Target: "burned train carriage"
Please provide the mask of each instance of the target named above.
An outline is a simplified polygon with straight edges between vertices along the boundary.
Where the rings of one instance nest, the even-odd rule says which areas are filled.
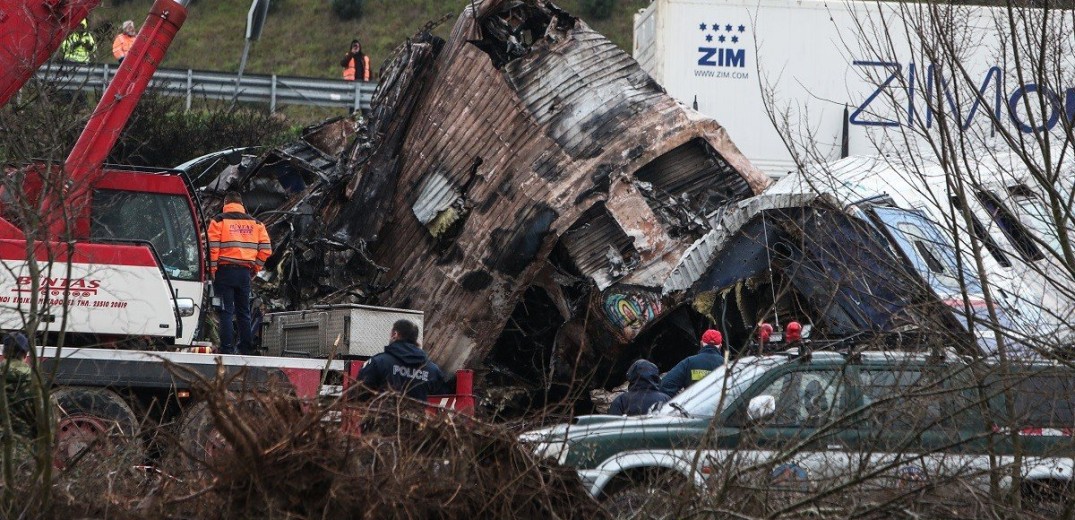
[[[449,371],[462,366],[486,366],[490,383],[545,387],[551,382],[574,382],[586,375],[616,373],[640,353],[667,367],[696,348],[695,330],[714,323],[728,331],[733,345],[744,343],[755,322],[776,315],[832,323],[831,332],[838,335],[906,312],[916,303],[891,287],[875,295],[853,268],[844,269],[834,288],[811,283],[833,268],[814,248],[837,247],[823,254],[884,256],[878,249],[844,247],[848,235],[805,247],[804,236],[775,237],[772,233],[814,221],[805,213],[784,219],[785,226],[759,218],[763,211],[748,199],[764,190],[770,181],[739,152],[721,125],[674,101],[624,52],[578,19],[548,3],[485,1],[465,9],[446,42],[421,32],[387,62],[367,122],[336,165],[315,176],[269,218],[279,248],[269,264],[277,304],[295,308],[315,303],[362,302],[425,310],[427,351]],[[806,254],[788,256],[785,271],[770,270],[772,238]],[[890,283],[907,285],[899,268],[871,260],[867,266]],[[729,229],[728,216],[742,219]]]

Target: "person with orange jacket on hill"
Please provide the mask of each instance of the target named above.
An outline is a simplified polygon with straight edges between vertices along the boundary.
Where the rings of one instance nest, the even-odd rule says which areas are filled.
[[[114,38],[112,46],[112,51],[115,58],[121,63],[132,47],[136,36],[135,26],[133,20],[125,20],[122,25],[122,31]]]
[[[359,77],[363,81],[370,81],[370,62],[369,57],[362,52],[360,43],[358,39],[352,40],[350,50],[341,61],[340,64],[344,68],[343,73],[343,80],[354,81]]]
[[[221,300],[219,315],[221,352],[225,354],[252,354],[252,334],[250,318],[250,294],[251,280],[262,268],[272,252],[270,239],[264,224],[247,214],[239,193],[230,190],[225,196],[222,212],[212,219],[208,227],[208,234],[210,257],[210,269],[215,293]],[[238,318],[238,346],[234,345],[233,321]]]

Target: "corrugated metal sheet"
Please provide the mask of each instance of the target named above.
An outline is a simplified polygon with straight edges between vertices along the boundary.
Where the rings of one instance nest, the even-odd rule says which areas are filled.
[[[637,174],[639,180],[651,183],[657,191],[677,197],[687,193],[696,209],[707,209],[702,206],[715,206],[731,200],[736,200],[752,194],[750,188],[742,177],[728,174],[735,171],[703,139],[694,139],[676,148],[640,169]]]
[[[434,172],[425,178],[418,194],[417,199],[412,207],[414,214],[423,225],[428,225],[441,212],[449,208],[461,195],[460,191],[454,186],[448,178],[441,174]]]
[[[604,289],[613,283],[617,277],[611,269],[615,267],[622,269],[638,261],[638,255],[633,246],[633,242],[612,218],[602,207],[597,209],[602,209],[590,218],[581,218],[579,224],[564,234],[561,240],[571,255],[577,268],[585,275],[593,279],[600,289]],[[613,266],[610,260],[610,249],[615,252],[612,256],[616,257],[627,265]]]
[[[730,238],[736,234],[742,226],[751,221],[762,212],[776,209],[806,206],[814,202],[819,195],[782,193],[783,194],[765,194],[753,197],[720,210],[711,216],[711,231],[692,244],[682,256],[663,285],[662,294],[667,295],[672,293],[689,289],[712,265],[713,259]]]

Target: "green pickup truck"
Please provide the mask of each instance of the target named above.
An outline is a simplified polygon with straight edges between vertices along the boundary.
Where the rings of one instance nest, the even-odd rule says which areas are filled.
[[[570,423],[525,433],[519,438],[540,454],[575,469],[594,498],[604,499],[652,488],[685,485],[710,487],[731,478],[749,478],[760,486],[809,492],[849,485],[898,489],[930,482],[955,482],[985,491],[1018,487],[1025,492],[1071,493],[1075,437],[1075,370],[1062,364],[1041,362],[1002,365],[965,359],[951,354],[932,356],[903,353],[791,353],[742,358],[713,372],[649,415],[640,417],[582,416]]]

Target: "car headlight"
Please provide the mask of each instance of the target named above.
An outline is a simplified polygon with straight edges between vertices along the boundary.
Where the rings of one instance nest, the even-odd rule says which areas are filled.
[[[565,462],[570,450],[569,445],[566,441],[561,441],[551,442],[541,442],[536,445],[534,451],[540,457],[554,459],[561,465]]]

